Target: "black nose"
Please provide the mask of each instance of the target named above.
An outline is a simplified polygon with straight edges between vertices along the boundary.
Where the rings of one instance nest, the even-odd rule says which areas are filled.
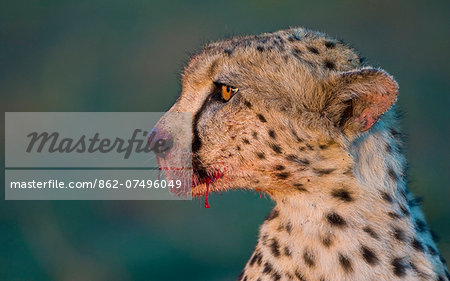
[[[152,130],[149,134],[148,139],[148,143],[150,147],[151,151],[153,151],[157,157],[164,158],[165,158],[167,154],[171,149],[173,146],[173,138],[167,133],[160,129],[155,127]]]

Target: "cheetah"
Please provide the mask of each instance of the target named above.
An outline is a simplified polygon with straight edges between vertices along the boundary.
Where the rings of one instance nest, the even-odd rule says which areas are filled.
[[[149,142],[153,143],[171,139],[172,146],[161,149],[155,148],[160,166],[168,178],[173,177],[170,166],[181,161],[179,152],[184,148],[191,148],[193,176],[189,180],[193,196],[206,196],[210,193],[241,188],[266,193],[276,204],[260,228],[258,240],[254,251],[237,280],[252,281],[277,280],[322,281],[359,280],[450,280],[443,256],[439,254],[420,208],[420,200],[412,195],[407,186],[403,137],[399,126],[397,104],[398,86],[394,78],[385,71],[366,64],[353,48],[325,34],[302,28],[292,28],[262,35],[237,37],[209,44],[199,53],[193,56],[182,74],[182,89],[180,97],[153,130]],[[187,130],[179,129],[170,113],[191,112],[192,117]]]

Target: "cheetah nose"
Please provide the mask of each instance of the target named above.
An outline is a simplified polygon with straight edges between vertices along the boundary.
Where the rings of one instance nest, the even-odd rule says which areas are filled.
[[[150,131],[150,132],[148,136],[148,143],[150,147],[151,151],[153,151],[157,157],[163,158],[164,159],[165,158],[167,154],[173,146],[173,139],[170,135],[170,134],[156,127]]]

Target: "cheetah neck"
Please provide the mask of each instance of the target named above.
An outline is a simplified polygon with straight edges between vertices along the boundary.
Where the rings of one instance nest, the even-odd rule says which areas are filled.
[[[261,227],[257,245],[241,276],[245,280],[267,280],[258,278],[264,277],[270,280],[393,280],[401,277],[405,280],[416,280],[420,277],[429,280],[436,278],[436,272],[443,271],[442,263],[435,257],[436,248],[429,233],[414,224],[419,221],[425,225],[421,211],[415,204],[411,194],[406,190],[404,180],[404,170],[405,162],[395,136],[388,130],[379,130],[355,142],[348,151],[354,159],[353,172],[338,176],[335,181],[328,179],[312,179],[311,184],[316,188],[288,195],[273,195],[276,205]]]

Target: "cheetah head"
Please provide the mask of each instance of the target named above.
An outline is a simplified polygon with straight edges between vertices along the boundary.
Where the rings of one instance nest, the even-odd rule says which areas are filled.
[[[321,175],[351,172],[353,160],[348,151],[349,143],[371,130],[376,130],[375,123],[395,103],[397,96],[397,85],[391,76],[382,70],[364,66],[356,52],[341,42],[319,33],[300,28],[296,28],[257,36],[239,37],[207,45],[202,52],[192,57],[182,76],[182,89],[180,97],[155,127],[151,142],[169,138],[174,143],[158,157],[161,167],[169,178],[179,176],[171,167],[187,161],[192,163],[193,173],[188,185],[192,188],[192,195],[199,196],[207,192],[207,185],[211,184],[211,192],[238,188],[255,189],[271,194],[284,193],[306,188],[308,184],[313,184]],[[174,113],[189,112],[193,116],[188,120],[174,118]],[[190,150],[190,155],[180,152]]]

